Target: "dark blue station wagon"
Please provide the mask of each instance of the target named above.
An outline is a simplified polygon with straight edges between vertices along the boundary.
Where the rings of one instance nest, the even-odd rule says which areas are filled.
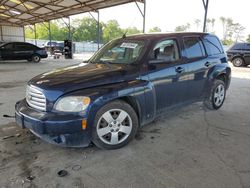
[[[135,135],[140,127],[150,122],[170,108],[197,101],[204,101],[205,106],[211,109],[219,109],[223,104],[226,95],[226,91],[229,87],[231,78],[231,70],[228,64],[226,55],[219,40],[216,36],[205,33],[172,33],[170,34],[144,34],[125,37],[111,41],[99,50],[91,59],[84,63],[51,71],[37,76],[28,81],[26,98],[17,102],[15,107],[17,124],[28,129],[33,133],[44,140],[58,145],[80,147],[87,146],[92,142],[98,147],[106,149],[117,149],[127,144]]]

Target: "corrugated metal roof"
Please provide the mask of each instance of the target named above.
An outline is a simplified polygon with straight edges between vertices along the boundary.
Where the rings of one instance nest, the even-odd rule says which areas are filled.
[[[92,11],[96,11],[100,9],[106,8],[123,4],[130,3],[135,1],[144,3],[144,0],[0,0],[0,25],[9,25],[18,26],[31,25],[36,23],[43,22],[55,19],[66,17],[77,14]]]

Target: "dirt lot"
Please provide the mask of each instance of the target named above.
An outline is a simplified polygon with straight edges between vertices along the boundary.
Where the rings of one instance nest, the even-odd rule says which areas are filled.
[[[45,143],[28,132],[17,127],[13,119],[2,118],[3,114],[14,115],[14,103],[25,96],[25,83],[32,77],[38,74],[54,68],[69,65],[80,62],[79,60],[70,61],[62,60],[46,60],[39,64],[35,64],[24,62],[0,62],[0,182],[0,187],[44,187],[48,188],[89,187],[142,187],[193,188],[250,188],[250,107],[249,103],[250,89],[250,68],[233,68],[233,75],[230,89],[227,94],[227,98],[223,107],[217,111],[208,111],[199,103],[178,110],[172,111],[142,128],[136,138],[127,146],[121,149],[113,151],[100,150],[94,146],[83,149],[62,148]],[[57,172],[62,169],[67,170],[69,175],[63,177],[58,177]],[[4,139],[7,135],[15,137]]]

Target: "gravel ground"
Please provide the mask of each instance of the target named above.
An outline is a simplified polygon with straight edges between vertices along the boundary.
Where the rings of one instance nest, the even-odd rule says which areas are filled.
[[[2,118],[3,114],[14,115],[14,103],[25,96],[25,83],[35,75],[56,68],[79,63],[83,60],[59,60],[47,59],[38,64],[23,62],[0,62],[0,183],[0,187],[28,187],[32,188],[39,187],[53,188],[84,187],[137,187],[198,188],[250,188],[250,111],[249,99],[250,93],[250,68],[233,68],[232,81],[224,106],[218,111],[205,110],[200,102],[183,108],[174,110],[158,118],[152,123],[143,127],[139,132],[135,139],[122,149],[111,151],[100,150],[94,146],[78,149],[57,147],[41,141],[27,131],[17,127],[13,119]],[[57,172],[64,169],[69,173],[64,177],[58,177]]]

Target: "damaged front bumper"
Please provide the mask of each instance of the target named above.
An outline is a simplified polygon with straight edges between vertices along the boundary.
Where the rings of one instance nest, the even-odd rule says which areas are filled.
[[[38,111],[28,106],[25,99],[24,100],[17,102],[15,106],[15,116],[16,122],[20,127],[29,129],[32,133],[44,140],[50,143],[62,146],[75,147],[86,147],[90,144],[91,140],[91,131],[88,127],[83,130],[82,125],[82,121],[87,119],[86,118],[77,114],[70,114],[50,112],[46,112]]]

